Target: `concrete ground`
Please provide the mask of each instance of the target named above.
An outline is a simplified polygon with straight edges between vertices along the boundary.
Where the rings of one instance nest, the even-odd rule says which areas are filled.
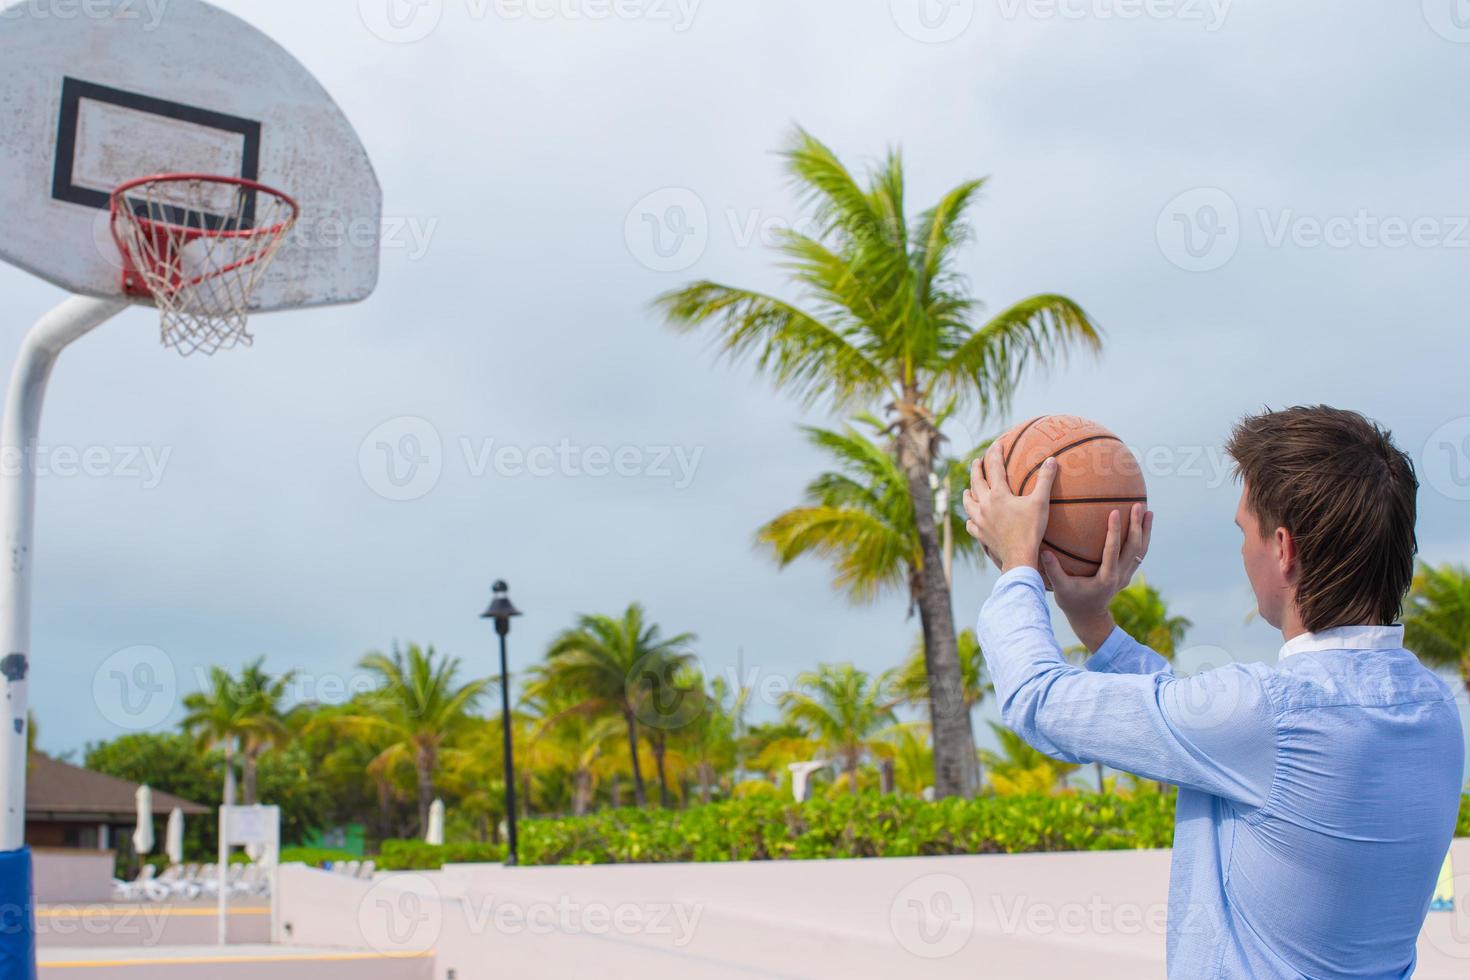
[[[295,942],[317,946],[352,946],[399,952],[434,951],[438,980],[499,980],[505,976],[655,980],[770,978],[785,980],[885,980],[896,977],[1033,980],[1074,975],[1096,980],[1132,980],[1164,976],[1168,851],[1137,851],[802,862],[523,868],[482,865],[449,866],[440,872],[381,874],[368,883],[298,867],[281,869],[281,911]],[[1419,945],[1418,980],[1465,980],[1470,969],[1470,873],[1457,881],[1458,911],[1431,913]],[[1455,842],[1455,867],[1470,870],[1470,839]]]
[[[235,945],[227,946],[100,947],[81,949],[44,948],[39,958],[39,980],[125,980],[205,978],[209,980],[370,980],[430,980],[434,975],[432,956],[421,953],[386,953],[332,949],[290,948],[262,945]]]
[[[217,907],[211,899],[191,902],[145,903],[86,903],[41,905],[36,912],[37,945],[45,948],[214,945],[217,940]],[[238,901],[230,906],[228,932],[230,943],[267,943],[270,939],[269,906],[259,899]]]

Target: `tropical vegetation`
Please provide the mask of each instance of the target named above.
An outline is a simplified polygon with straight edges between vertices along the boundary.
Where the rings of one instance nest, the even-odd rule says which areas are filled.
[[[708,334],[732,360],[749,355],[774,385],[808,404],[823,403],[835,411],[881,411],[883,421],[875,425],[892,462],[885,473],[855,436],[813,433],[834,455],[875,477],[866,495],[848,484],[808,488],[812,506],[850,509],[847,526],[830,530],[768,526],[770,541],[783,561],[806,549],[835,560],[841,585],[859,598],[902,580],[919,612],[926,653],[937,795],[969,795],[978,789],[972,717],[960,701],[960,669],[944,545],[951,513],[937,513],[935,493],[952,472],[942,427],[949,415],[964,408],[986,423],[1005,413],[1026,370],[1050,365],[1072,348],[1098,349],[1100,331],[1076,302],[1056,293],[1025,297],[985,320],[960,263],[960,252],[973,235],[968,217],[985,181],[965,180],[916,216],[909,215],[903,159],[895,149],[861,181],[818,138],[798,129],[783,153],[786,169],[810,217],[809,232],[788,231],[776,247],[796,295],[788,298],[708,280],[695,281],[660,297],[655,304],[673,329]]]

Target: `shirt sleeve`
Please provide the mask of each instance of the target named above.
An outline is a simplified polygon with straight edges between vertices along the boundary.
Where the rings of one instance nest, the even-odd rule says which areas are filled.
[[[1136,640],[1120,628],[1116,627],[1098,650],[1082,665],[1088,671],[1122,674],[1151,674],[1172,671],[1171,665],[1162,656]]]
[[[1264,805],[1274,779],[1276,760],[1276,720],[1259,665],[1234,664],[1181,679],[1171,674],[1160,657],[1135,643],[1111,636],[1084,670],[1065,661],[1053,633],[1042,580],[1036,570],[1024,567],[1002,575],[979,618],[979,636],[1001,709],[1003,722],[1038,750],[1076,764],[1097,761],[1117,769],[1257,807]]]

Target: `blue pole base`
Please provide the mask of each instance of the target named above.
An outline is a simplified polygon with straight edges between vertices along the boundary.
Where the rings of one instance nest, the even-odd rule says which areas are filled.
[[[37,980],[36,959],[35,924],[33,901],[32,858],[28,846],[15,851],[0,852],[0,980]]]

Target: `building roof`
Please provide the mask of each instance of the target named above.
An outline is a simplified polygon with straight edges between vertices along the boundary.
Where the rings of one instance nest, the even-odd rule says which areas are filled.
[[[136,816],[135,794],[139,784],[72,765],[33,751],[26,782],[26,810],[28,819],[69,819],[116,818],[131,822]],[[153,814],[165,816],[176,807],[188,815],[209,814],[210,808],[155,789],[152,795]]]

